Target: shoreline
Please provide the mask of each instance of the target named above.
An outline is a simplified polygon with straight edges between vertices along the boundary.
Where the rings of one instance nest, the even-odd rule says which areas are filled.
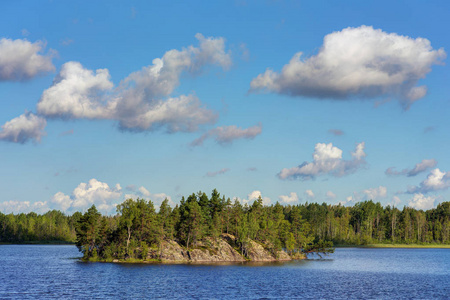
[[[378,244],[356,245],[343,245],[337,244],[332,247],[339,248],[374,248],[372,249],[379,248],[415,248],[419,249],[423,248],[424,249],[428,248],[433,249],[450,249],[450,244]],[[45,242],[39,241],[29,241],[31,242],[16,243],[12,243],[0,242],[0,246],[5,245],[71,245],[75,246],[76,244],[72,242],[52,241]]]
[[[338,248],[369,248],[373,249],[380,248],[402,248],[421,249],[427,249],[425,248],[434,249],[450,249],[450,245],[446,244],[442,245],[436,244],[368,244],[366,245],[336,245],[333,247]]]
[[[147,260],[138,259],[124,260],[115,259],[111,260],[94,260],[90,259],[86,260],[81,257],[79,261],[83,263],[102,263],[125,264],[145,264],[178,265],[248,265],[257,265],[276,264],[280,264],[288,262],[305,260],[307,258],[301,259],[282,260],[264,261],[265,260],[255,261],[248,260],[244,261],[202,261],[176,261],[151,259]]]
[[[428,248],[433,249],[450,249],[450,244],[378,244],[356,245],[341,245],[337,244],[332,247],[339,248],[373,248],[371,249],[379,248],[411,248],[424,249]],[[29,241],[31,242],[16,243],[12,243],[0,242],[0,246],[5,245],[71,245],[75,246],[76,244],[72,242],[54,241]]]
[[[53,241],[31,241],[27,242],[15,243],[0,242],[0,246],[3,245],[74,245],[74,246],[76,245],[75,242],[54,241]]]

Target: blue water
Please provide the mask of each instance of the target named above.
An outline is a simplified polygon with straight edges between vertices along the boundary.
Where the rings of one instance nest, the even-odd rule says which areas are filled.
[[[0,299],[19,299],[84,298],[99,299],[184,298],[209,299],[238,298],[254,299],[265,298],[340,299],[450,299],[450,249],[373,249],[339,248],[335,253],[323,260],[311,260],[269,264],[191,265],[163,265],[159,264],[145,265],[127,264],[85,263],[79,262],[76,258],[80,256],[75,246],[7,245],[2,245],[0,249]]]

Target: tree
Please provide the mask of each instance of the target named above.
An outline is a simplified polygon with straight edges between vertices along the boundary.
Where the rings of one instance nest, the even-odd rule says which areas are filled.
[[[126,227],[127,231],[127,237],[126,246],[127,254],[129,251],[129,246],[131,238],[133,223],[135,220],[137,216],[137,211],[136,202],[132,199],[128,199],[123,202],[124,203],[118,205],[117,208],[117,212],[121,215],[120,219],[120,223],[121,225]]]
[[[314,236],[311,235],[311,227],[308,221],[302,218],[300,207],[296,207],[292,209],[290,217],[291,227],[291,232],[294,237],[297,249],[301,249],[305,247],[309,244],[314,240]]]
[[[180,218],[179,235],[180,239],[184,242],[188,249],[191,243],[195,245],[198,239],[201,239],[204,233],[204,219],[201,207],[200,206],[197,201],[195,194],[192,194],[183,204],[180,208],[181,213]]]
[[[335,249],[334,247],[333,249],[333,244],[331,241],[327,241],[319,240],[318,242],[309,244],[305,247],[303,249],[303,253],[307,255],[310,254],[315,254],[322,258],[321,254],[326,255],[330,253],[334,253]]]
[[[89,258],[93,253],[97,253],[97,243],[99,239],[99,235],[100,221],[101,215],[93,204],[84,215],[80,219],[77,223],[76,229],[76,233],[77,239],[76,245],[79,251],[83,253],[85,258]]]
[[[172,210],[168,204],[169,200],[165,198],[161,205],[158,214],[159,234],[159,238],[160,258],[162,255],[162,241],[173,237],[173,231],[174,229],[171,216],[172,212]]]

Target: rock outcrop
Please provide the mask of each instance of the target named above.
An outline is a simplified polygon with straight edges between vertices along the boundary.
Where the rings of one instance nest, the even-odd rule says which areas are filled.
[[[153,258],[158,258],[163,262],[188,262],[189,258],[188,251],[184,249],[176,242],[172,240],[168,241],[163,241],[161,247],[163,249],[159,249],[159,254],[158,251],[148,254]]]
[[[162,242],[161,249],[154,250],[149,252],[148,258],[153,259],[159,259],[163,262],[170,263],[197,262],[195,263],[218,262],[237,262],[252,261],[259,262],[282,261],[291,260],[291,257],[284,251],[278,251],[275,256],[273,255],[260,244],[250,239],[242,249],[245,256],[237,251],[237,242],[235,237],[229,234],[222,234],[218,239],[208,238],[202,241],[198,241],[194,247],[188,250],[182,247],[176,242],[172,240]]]
[[[189,258],[193,262],[242,262],[246,260],[229,244],[223,239],[219,238],[215,241],[211,238],[207,240],[198,243],[195,249],[188,251]]]
[[[275,261],[276,259],[275,257],[271,255],[269,251],[268,251],[261,245],[252,240],[249,240],[248,245],[246,245],[245,250],[249,259],[252,261]]]
[[[278,251],[277,254],[277,260],[280,261],[288,261],[293,259],[289,256],[289,254],[284,251]]]

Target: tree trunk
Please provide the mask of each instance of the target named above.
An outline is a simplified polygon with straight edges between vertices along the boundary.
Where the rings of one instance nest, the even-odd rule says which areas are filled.
[[[190,235],[190,230],[188,234],[187,245],[186,244],[187,248],[188,249],[189,249]]]
[[[131,235],[131,227],[128,227],[128,231],[127,246],[127,254],[129,254],[129,246]]]

